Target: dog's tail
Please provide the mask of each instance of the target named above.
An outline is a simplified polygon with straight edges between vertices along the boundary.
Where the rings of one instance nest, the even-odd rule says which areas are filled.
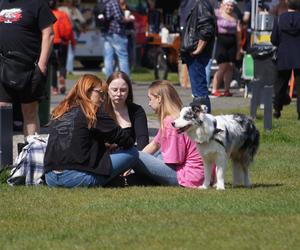
[[[248,163],[252,162],[254,157],[258,150],[259,144],[260,136],[259,132],[254,124],[253,120],[249,118],[248,119],[247,125],[245,128],[245,134],[246,136],[245,141],[241,148],[241,150],[246,152],[250,159],[249,158],[250,162]]]
[[[253,160],[254,157],[258,150],[259,144],[260,136],[259,132],[256,127],[253,120],[249,117],[244,115],[239,116],[243,119],[238,120],[240,124],[243,128],[244,132],[244,142],[241,146],[239,151],[244,152],[244,157],[247,159],[244,159],[246,164],[250,164]]]

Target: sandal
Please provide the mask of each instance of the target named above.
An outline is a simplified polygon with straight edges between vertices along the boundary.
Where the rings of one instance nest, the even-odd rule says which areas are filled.
[[[233,94],[229,91],[225,91],[223,95],[223,96],[227,97],[231,97],[232,95]]]
[[[216,97],[221,97],[222,95],[223,94],[219,91],[217,90],[213,92],[212,91],[212,95]]]

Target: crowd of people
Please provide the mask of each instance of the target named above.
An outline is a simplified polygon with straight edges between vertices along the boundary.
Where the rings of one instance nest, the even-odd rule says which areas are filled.
[[[1,3],[0,35],[0,51],[3,58],[12,50],[34,59],[35,67],[31,78],[21,90],[9,86],[1,77],[0,82],[0,107],[13,102],[21,103],[24,122],[24,136],[32,135],[39,131],[38,104],[45,96],[45,89],[48,60],[59,72],[59,90],[57,84],[52,86],[53,94],[66,93],[65,98],[53,109],[49,126],[49,137],[44,160],[45,180],[50,187],[83,187],[108,186],[117,178],[124,178],[135,175],[143,180],[142,184],[197,187],[203,183],[204,173],[201,153],[197,150],[196,145],[186,134],[178,134],[172,123],[177,118],[182,107],[181,99],[172,84],[164,79],[152,82],[148,89],[149,105],[156,115],[160,125],[158,132],[153,140],[149,142],[147,119],[144,109],[133,101],[133,94],[128,55],[128,34],[125,29],[131,29],[134,18],[127,9],[126,2],[117,0],[103,1],[106,27],[102,30],[104,41],[104,60],[106,81],[92,74],[83,74],[68,92],[65,83],[67,68],[72,71],[72,66],[67,66],[68,56],[72,65],[72,52],[76,46],[75,37],[79,26],[85,22],[78,9],[71,2],[59,9],[55,0],[46,1],[30,0],[30,5],[20,0],[11,1],[5,0]],[[249,10],[244,15],[238,14],[235,0],[224,0],[216,10],[209,0],[187,0],[181,2],[182,23],[180,53],[183,62],[187,65],[193,98],[193,105],[206,105],[211,113],[206,67],[211,59],[216,36],[216,57],[219,67],[213,79],[213,96],[232,96],[229,89],[232,78],[234,65],[242,57],[241,39],[242,22],[249,19]],[[300,5],[298,0],[286,0],[286,12],[278,7],[277,12],[282,11],[274,25],[270,41],[279,49],[276,63],[279,73],[278,79],[274,85],[274,118],[280,118],[289,79],[292,71],[295,77],[298,119],[300,119],[300,56],[297,47],[300,41]],[[64,36],[61,31],[68,26],[70,27],[69,34]],[[225,90],[223,94],[218,90],[223,81]]]

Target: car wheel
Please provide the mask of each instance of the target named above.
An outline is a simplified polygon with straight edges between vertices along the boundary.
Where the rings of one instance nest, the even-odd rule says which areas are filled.
[[[94,69],[98,69],[101,62],[100,60],[92,60],[94,61],[86,60],[81,60],[80,62],[83,66],[85,68]]]

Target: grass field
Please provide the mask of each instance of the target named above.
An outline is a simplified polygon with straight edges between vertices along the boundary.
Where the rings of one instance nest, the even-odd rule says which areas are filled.
[[[282,119],[273,121],[273,129],[269,132],[264,131],[260,112],[256,123],[261,133],[261,144],[251,171],[253,189],[231,188],[231,166],[226,172],[226,191],[188,189],[165,187],[134,187],[119,189],[100,188],[96,189],[50,189],[46,187],[10,187],[5,184],[0,184],[0,249],[256,249],[299,249],[300,240],[300,121],[296,120],[296,109],[294,103],[284,110]]]

